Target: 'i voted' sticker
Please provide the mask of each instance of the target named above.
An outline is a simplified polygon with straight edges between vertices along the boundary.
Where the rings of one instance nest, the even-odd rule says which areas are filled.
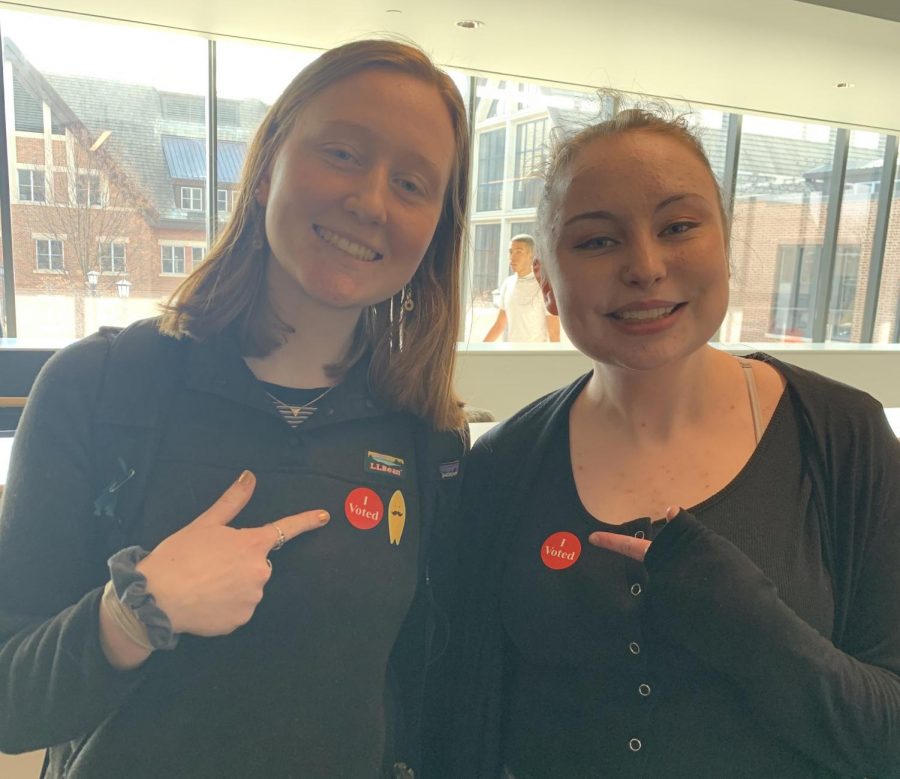
[[[563,531],[552,534],[543,542],[541,549],[541,559],[545,566],[553,570],[561,570],[573,566],[581,555],[581,544],[578,538],[572,533]]]
[[[376,492],[368,488],[359,487],[352,490],[345,500],[345,514],[348,521],[356,528],[362,530],[371,530],[379,524],[384,515],[384,507],[381,499]]]

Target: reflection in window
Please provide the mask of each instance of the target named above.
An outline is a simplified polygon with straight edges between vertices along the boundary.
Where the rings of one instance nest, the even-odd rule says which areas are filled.
[[[163,138],[191,140],[206,148],[207,41],[200,38],[52,16],[3,11],[0,15],[4,36],[4,78],[10,105],[8,154],[13,174],[12,235],[18,336],[67,340],[94,332],[100,325],[121,325],[157,314],[159,300],[169,297],[186,271],[186,246],[206,244],[206,225],[202,217],[205,170],[190,176],[173,176],[168,167]],[[201,211],[182,209],[181,185],[196,190],[185,196],[185,205]],[[130,286],[125,298],[115,284],[126,276]],[[162,244],[177,244],[181,249],[161,250]]]
[[[202,188],[198,187],[183,187],[180,188],[181,208],[191,211],[202,211]]]
[[[100,180],[99,176],[92,174],[78,174],[76,180],[76,202],[79,205],[96,206],[101,206],[101,201]]]
[[[513,208],[537,207],[542,185],[539,175],[547,153],[547,146],[549,122],[548,117],[520,124],[516,128],[515,167],[515,176],[513,190]]]
[[[161,246],[161,274],[185,274],[185,251],[183,246]]]
[[[224,189],[217,189],[217,206],[219,214],[228,214],[232,209],[234,193]]]
[[[748,117],[744,117],[735,193],[731,255],[732,274],[729,309],[719,335],[724,342],[811,338],[816,281],[821,248],[824,243],[828,204],[828,186],[825,179],[833,160],[835,131],[828,127],[830,142],[822,142],[823,133],[803,123],[755,117],[747,124]]]
[[[101,272],[110,273],[124,273],[126,269],[126,245],[122,242],[109,242],[101,242],[99,248],[99,262]]]
[[[38,270],[47,271],[64,271],[63,244],[61,240],[45,239],[37,239],[35,242],[36,265]]]
[[[500,238],[500,224],[479,224],[475,226],[473,256],[472,294],[477,301],[490,302],[491,298],[491,292],[497,287],[499,278]]]
[[[15,131],[23,132],[43,133],[44,128],[43,113],[43,102],[27,87],[23,83],[18,74],[14,73],[13,80],[13,85],[15,120]]]
[[[22,202],[45,202],[45,181],[43,172],[36,170],[28,170],[18,169],[18,199]]]
[[[900,162],[894,171],[896,176],[889,216],[888,229],[877,311],[873,336],[873,343],[900,343]]]
[[[503,128],[481,134],[478,139],[478,166],[476,200],[476,211],[492,211],[501,209],[504,180],[505,129]]]
[[[771,312],[770,334],[786,341],[803,341],[811,339],[822,251],[822,245],[779,246],[777,259],[775,292]],[[857,289],[860,252],[860,246],[839,246],[837,250],[829,310],[829,340],[849,341],[851,337],[855,297]]]

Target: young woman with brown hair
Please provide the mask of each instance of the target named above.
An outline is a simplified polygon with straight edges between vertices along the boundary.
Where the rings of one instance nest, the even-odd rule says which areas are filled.
[[[900,776],[900,450],[879,403],[864,393],[761,354],[739,359],[709,345],[727,310],[729,219],[708,160],[683,121],[635,108],[566,139],[551,160],[538,218],[545,297],[575,346],[593,362],[592,372],[531,405],[478,440],[467,462],[461,550],[466,587],[456,686],[463,703],[453,746],[460,763],[450,776],[532,779],[553,777],[784,778]]]
[[[451,384],[459,311],[459,272],[466,206],[469,147],[464,104],[452,81],[414,46],[373,39],[330,50],[299,74],[268,112],[248,152],[236,212],[200,268],[183,283],[160,320],[138,323],[114,337],[93,336],[55,355],[34,387],[16,439],[0,524],[0,667],[5,682],[0,705],[0,747],[9,752],[49,747],[46,777],[364,777],[409,775],[418,762],[421,700],[433,618],[433,595],[426,571],[452,499],[464,421]],[[153,459],[143,467],[121,455],[122,476],[111,479],[98,464],[143,433],[153,428]],[[113,528],[124,536],[107,569],[103,547]],[[127,524],[121,519],[128,502],[137,503]],[[109,393],[129,381],[135,392]]]

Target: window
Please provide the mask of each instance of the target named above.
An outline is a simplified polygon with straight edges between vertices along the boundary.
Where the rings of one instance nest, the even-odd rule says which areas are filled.
[[[780,246],[778,250],[776,274],[776,286],[771,315],[771,323],[769,329],[772,334],[783,336],[787,340],[811,339],[812,333],[813,306],[815,299],[821,250],[821,246]]]
[[[201,247],[191,247],[191,253],[192,265],[195,269],[205,258],[205,248]]]
[[[201,95],[179,94],[161,94],[162,117],[169,120],[199,124],[203,124],[205,120],[205,98]]]
[[[543,118],[518,125],[516,129],[515,172],[513,195],[513,208],[523,208],[536,207],[539,199],[542,185],[538,176],[546,155],[546,144],[548,139],[549,123],[548,118]]]
[[[44,172],[36,170],[25,170],[19,169],[18,174],[19,200],[22,202],[46,202]]]
[[[475,226],[473,257],[473,285],[472,294],[475,299],[490,302],[490,294],[498,285],[500,246],[500,224],[480,224]]]
[[[100,185],[100,176],[93,174],[77,174],[76,179],[76,204],[83,206],[100,206],[102,203]]]
[[[183,187],[180,188],[180,194],[181,208],[190,211],[202,211],[202,188],[198,187]]]
[[[505,128],[495,130],[482,133],[478,140],[478,164],[476,206],[476,211],[489,211],[501,209],[504,178]]]
[[[35,239],[36,262],[37,270],[50,271],[60,271],[64,270],[63,242],[59,240],[45,239]]]
[[[181,275],[185,274],[185,254],[184,247],[180,246],[161,246],[161,274],[177,274]]]
[[[226,189],[217,189],[217,205],[219,213],[223,214],[228,213],[232,210],[233,204],[234,193]]]
[[[838,246],[836,254],[826,339],[849,342],[853,333],[853,323],[856,306],[856,296],[859,277],[860,246]]]
[[[802,245],[798,246],[780,246],[778,250],[776,273],[776,286],[771,313],[770,334],[780,336],[787,340],[807,340],[812,338],[814,311],[822,249],[822,245]],[[857,283],[860,252],[860,246],[838,246],[836,256],[829,312],[828,339],[850,341]]]
[[[44,128],[43,117],[43,102],[30,91],[21,81],[18,74],[14,72],[13,82],[15,121],[15,131],[20,132],[26,132],[43,133]]]
[[[99,262],[101,272],[110,273],[125,273],[126,269],[126,247],[124,243],[111,241],[112,242],[100,242],[99,247]]]

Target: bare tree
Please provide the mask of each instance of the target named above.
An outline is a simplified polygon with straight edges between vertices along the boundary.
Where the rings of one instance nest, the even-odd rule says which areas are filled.
[[[29,225],[34,233],[45,236],[47,269],[58,272],[42,275],[45,291],[73,295],[75,302],[75,336],[82,337],[85,329],[85,297],[95,295],[116,295],[116,282],[127,278],[132,268],[142,264],[143,241],[130,240],[135,231],[136,215],[146,211],[146,198],[133,185],[103,146],[111,134],[106,130],[93,140],[82,126],[68,126],[66,133],[66,159],[64,165],[54,164],[44,183],[43,202],[27,209]],[[60,249],[64,252],[62,257],[53,254]]]

